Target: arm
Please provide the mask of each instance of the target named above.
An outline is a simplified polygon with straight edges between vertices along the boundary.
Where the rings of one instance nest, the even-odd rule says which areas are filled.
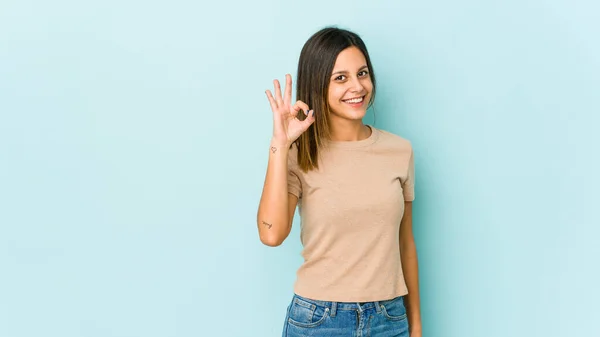
[[[272,141],[269,153],[269,160],[262,194],[257,215],[257,221],[260,240],[265,245],[273,247],[280,245],[286,239],[290,232],[294,214],[298,199],[292,194],[288,193],[287,177],[288,171],[288,159],[289,147],[287,144],[279,145]]]
[[[401,259],[403,267],[405,281],[407,285],[409,293],[406,297],[406,302],[410,333],[411,336],[420,337],[422,328],[421,323],[419,290],[418,271],[418,262],[416,246],[414,239],[412,227],[412,202],[405,202],[405,210],[403,218],[401,222],[399,238],[400,242],[400,247]]]
[[[267,171],[257,214],[257,222],[260,240],[266,245],[274,247],[280,245],[286,239],[290,232],[295,209],[298,201],[297,197],[288,193],[288,159],[290,146],[314,121],[314,111],[310,115],[308,105],[300,100],[291,106],[292,86],[291,75],[287,74],[285,92],[282,97],[280,82],[274,79],[275,97],[268,89],[266,93],[273,113],[273,137],[271,141]],[[301,122],[297,117],[299,110],[303,110],[307,117]]]

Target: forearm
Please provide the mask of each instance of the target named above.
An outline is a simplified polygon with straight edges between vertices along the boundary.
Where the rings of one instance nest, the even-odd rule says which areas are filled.
[[[411,332],[421,331],[422,326],[421,326],[420,303],[419,288],[418,265],[418,260],[416,246],[413,239],[408,242],[403,244],[401,250],[401,258],[405,280],[408,290],[408,294],[406,297],[406,305],[410,328]]]
[[[287,178],[289,145],[283,144],[277,144],[271,141],[267,170],[261,198],[257,214],[257,222],[260,238],[263,243],[270,246],[276,246],[280,244],[287,235],[289,231],[288,198],[288,193]]]

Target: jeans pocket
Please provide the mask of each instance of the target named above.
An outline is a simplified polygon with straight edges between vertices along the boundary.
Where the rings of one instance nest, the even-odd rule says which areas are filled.
[[[397,321],[407,319],[407,314],[406,309],[404,305],[403,297],[400,296],[391,300],[385,301],[380,302],[382,312],[385,317],[390,320]]]
[[[329,308],[325,308],[296,297],[295,297],[289,308],[288,319],[289,323],[298,327],[305,328],[313,328],[322,324],[329,316]]]

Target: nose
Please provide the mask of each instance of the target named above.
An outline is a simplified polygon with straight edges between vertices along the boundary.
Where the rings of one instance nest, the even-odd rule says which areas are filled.
[[[361,92],[364,90],[364,86],[363,85],[358,77],[353,77],[353,79],[351,83],[351,90],[355,92]]]

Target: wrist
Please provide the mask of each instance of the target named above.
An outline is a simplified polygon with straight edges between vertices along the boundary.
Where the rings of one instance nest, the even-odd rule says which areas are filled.
[[[289,151],[290,146],[289,144],[285,142],[271,141],[269,151],[273,154],[288,153]]]
[[[277,148],[279,150],[285,149],[289,149],[291,145],[292,144],[286,141],[281,141],[273,139],[272,139],[269,146]]]

